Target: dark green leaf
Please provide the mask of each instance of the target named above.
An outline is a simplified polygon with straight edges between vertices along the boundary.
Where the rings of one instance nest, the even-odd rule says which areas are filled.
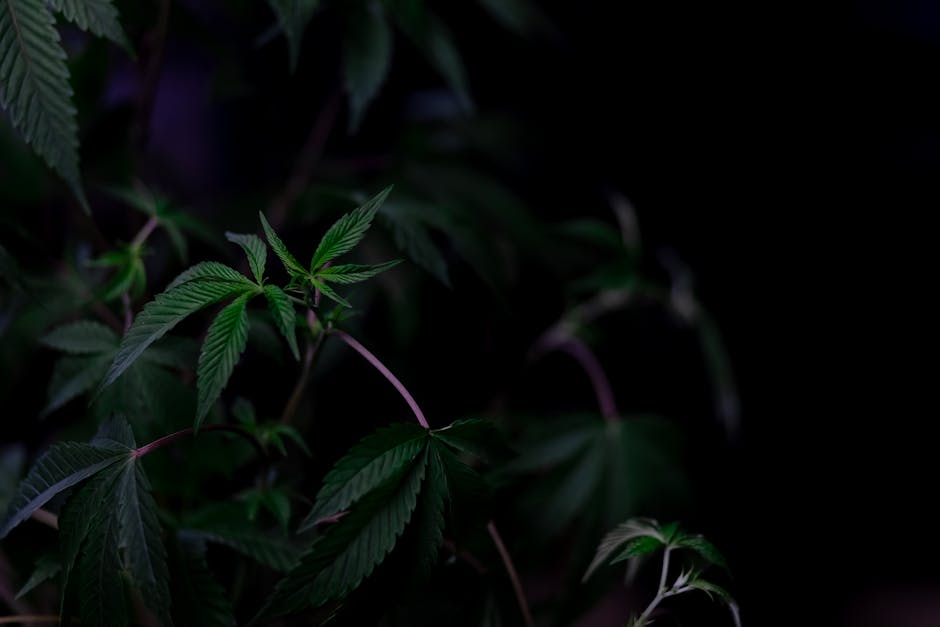
[[[321,240],[312,258],[310,265],[310,273],[317,273],[324,264],[348,252],[359,243],[367,231],[377,211],[392,190],[390,185],[361,206],[342,217],[330,227]]]
[[[33,466],[26,477],[20,484],[0,527],[0,539],[6,536],[10,531],[56,495],[122,459],[127,457],[125,452],[113,449],[98,448],[87,444],[71,442],[61,442],[53,445]]]
[[[228,240],[241,246],[247,256],[252,273],[256,281],[260,286],[263,282],[267,253],[267,249],[263,241],[258,237],[252,234],[237,234],[226,231],[225,235]]]
[[[198,403],[195,425],[197,430],[214,403],[219,398],[247,344],[248,324],[246,305],[250,295],[246,294],[237,298],[220,312],[209,328],[199,359],[197,370]]]
[[[675,542],[676,547],[689,549],[694,551],[706,560],[720,567],[727,569],[727,562],[719,550],[709,541],[700,535],[684,535]]]
[[[554,30],[538,6],[529,0],[477,0],[480,5],[497,21],[510,31],[522,36],[530,36],[539,33]]]
[[[111,329],[105,325],[94,321],[82,320],[60,326],[38,340],[46,346],[65,352],[75,354],[91,354],[112,351],[117,348],[119,341],[118,335]]]
[[[319,271],[316,276],[320,279],[340,284],[350,284],[366,280],[399,264],[402,260],[395,260],[376,265],[368,265],[348,264],[332,266],[326,268]]]
[[[83,30],[90,32],[95,35],[109,39],[126,50],[133,55],[133,49],[120,24],[118,11],[111,0],[50,0],[49,4],[52,9],[63,14],[70,21]]]
[[[432,239],[427,226],[421,218],[423,211],[414,211],[411,207],[398,203],[386,202],[379,214],[384,217],[387,226],[391,232],[396,246],[415,263],[424,269],[446,286],[451,287],[447,267],[447,263],[438,247]]]
[[[119,376],[154,342],[162,337],[183,319],[192,313],[225,298],[254,291],[255,286],[242,276],[242,281],[218,280],[189,280],[156,296],[155,300],[149,302],[135,319],[133,324],[123,339],[101,387],[107,386]]]
[[[42,583],[58,575],[62,568],[59,560],[57,556],[52,554],[44,554],[36,561],[36,565],[33,572],[27,581],[17,593],[14,599],[18,599],[26,594]]]
[[[378,93],[389,69],[392,52],[392,36],[381,4],[373,0],[359,5],[360,10],[354,11],[350,17],[344,39],[344,73],[346,89],[349,94],[350,104],[350,116],[349,129],[354,132],[359,128],[366,109]]]
[[[285,35],[288,43],[291,72],[295,71],[304,32],[309,22],[320,3],[320,0],[267,0],[276,14],[281,28]]]
[[[0,4],[0,104],[8,113],[13,126],[33,148],[68,184],[82,206],[88,211],[88,203],[83,190],[79,171],[78,132],[66,58],[52,15],[43,0],[6,0]]]
[[[319,281],[313,280],[312,283],[322,294],[342,306],[348,308],[352,308],[352,305],[338,294],[328,285]]]
[[[254,286],[247,278],[237,271],[224,264],[213,261],[205,261],[197,264],[186,270],[176,277],[167,287],[165,292],[169,292],[175,288],[189,282],[198,281],[216,281],[237,284],[243,284],[246,286]]]
[[[412,516],[427,466],[427,454],[359,501],[349,514],[332,525],[301,558],[300,563],[281,580],[273,593],[251,624],[282,615],[310,606],[317,607],[328,601],[341,598],[354,589],[385,559]]]
[[[511,456],[512,452],[506,445],[502,437],[492,422],[479,419],[456,420],[450,426],[432,431],[434,436],[459,451],[471,454],[488,461],[505,460]]]
[[[170,554],[173,620],[180,627],[232,627],[235,623],[233,611],[225,590],[213,574],[206,560],[204,543],[194,540],[179,539]]]
[[[44,417],[60,408],[73,399],[93,389],[103,378],[113,357],[114,348],[110,352],[92,357],[78,357],[68,356],[60,358],[55,364],[47,390],[47,402],[39,417]]]
[[[285,538],[263,532],[249,520],[244,505],[239,503],[226,503],[208,507],[201,511],[186,518],[181,525],[182,533],[188,536],[197,536],[209,541],[227,546],[250,558],[279,572],[287,572],[297,562],[298,548],[290,543]]]
[[[102,503],[96,513],[90,527],[94,532],[89,532],[78,566],[81,624],[99,627],[127,627],[127,611],[122,573],[123,569],[119,553],[120,539],[120,524],[116,511]]]
[[[306,275],[306,270],[293,256],[268,222],[263,213],[259,212],[259,216],[268,242],[271,247],[281,261],[287,272],[291,277]]]
[[[264,292],[272,315],[279,330],[286,340],[295,359],[300,359],[296,335],[296,314],[294,306],[287,295],[279,288],[273,285],[265,285]]]
[[[428,431],[412,423],[404,423],[380,429],[365,438],[340,459],[326,476],[311,511],[299,527],[299,532],[312,528],[319,520],[343,512],[361,498],[398,473],[413,462],[426,445]]]

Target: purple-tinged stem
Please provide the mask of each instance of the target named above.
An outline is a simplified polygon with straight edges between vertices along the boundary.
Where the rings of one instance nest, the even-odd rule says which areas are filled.
[[[141,457],[155,450],[179,440],[195,435],[196,429],[191,427],[176,432],[160,438],[133,451],[133,457]],[[260,442],[249,432],[245,429],[241,427],[233,425],[222,425],[214,424],[200,427],[200,431],[218,431],[234,433],[250,441],[262,459],[266,459],[267,456]]]
[[[123,334],[126,335],[133,322],[133,313],[130,295],[128,292],[124,292],[121,296],[122,303],[124,314],[124,319]]]
[[[42,623],[58,623],[61,618],[57,615],[16,615],[14,616],[8,616],[0,617],[0,624],[19,624]]]
[[[487,529],[499,553],[512,584],[521,611],[523,616],[524,622],[527,627],[534,627],[534,622],[517,572],[514,565],[511,557],[503,542],[492,520],[487,525]]]
[[[595,393],[601,414],[609,422],[614,422],[618,420],[620,415],[616,403],[612,387],[604,369],[595,355],[586,344],[573,333],[565,330],[555,329],[545,334],[536,344],[533,350],[533,354],[543,353],[552,350],[560,350],[565,352],[577,361],[589,378]]]
[[[361,355],[368,361],[392,384],[407,403],[413,412],[417,420],[422,427],[428,429],[429,425],[423,413],[414,398],[396,376],[374,355],[363,346],[359,342],[343,331],[334,328],[329,332],[336,335]]]
[[[44,509],[41,508],[34,511],[30,516],[34,520],[52,528],[53,529],[58,530],[59,527],[58,522],[58,517],[54,514]]]
[[[159,219],[155,216],[151,216],[145,223],[133,239],[131,243],[131,247],[137,248],[143,245],[159,224]]]

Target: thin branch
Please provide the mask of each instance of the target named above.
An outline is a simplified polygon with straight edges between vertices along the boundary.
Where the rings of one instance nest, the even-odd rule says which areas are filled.
[[[179,440],[195,435],[196,431],[194,427],[190,427],[176,432],[160,438],[133,451],[133,457],[141,457],[153,451]],[[267,459],[267,456],[262,445],[255,436],[242,427],[231,425],[212,424],[200,427],[200,431],[206,432],[211,431],[220,431],[234,433],[250,441],[261,459]]]
[[[666,585],[669,567],[671,547],[667,546],[663,554],[662,566],[659,585],[656,596],[654,598],[639,617],[636,622],[642,625],[646,624],[646,621],[662,600],[669,596],[667,592]]]
[[[429,425],[423,413],[414,398],[397,377],[373,354],[369,351],[356,340],[343,331],[334,328],[329,332],[336,335],[361,355],[387,379],[392,384],[407,403],[421,426],[428,429]]]
[[[126,335],[132,325],[134,316],[129,292],[124,292],[121,296],[121,298],[124,316],[123,335]]]
[[[313,364],[318,353],[324,341],[326,333],[322,331],[314,342],[308,342],[307,348],[304,357],[303,365],[301,373],[297,381],[280,417],[281,424],[287,424],[291,422],[298,408],[309,379]]]
[[[291,175],[282,190],[267,209],[266,216],[272,227],[276,229],[282,226],[288,212],[306,188],[316,166],[322,155],[327,139],[335,124],[340,108],[342,97],[342,90],[336,89],[328,98],[314,121],[307,139],[296,161]]]
[[[487,525],[487,529],[499,553],[512,584],[526,627],[534,627],[534,622],[517,572],[514,565],[511,557],[503,542],[493,521],[490,521]]]
[[[141,247],[146,241],[159,224],[159,219],[155,216],[151,216],[145,223],[133,239],[130,245],[135,248]]]
[[[10,616],[0,617],[0,624],[13,624],[18,623],[22,624],[35,623],[58,623],[61,618],[57,615],[17,615],[15,616]]]
[[[559,350],[568,354],[577,361],[588,377],[594,390],[600,412],[607,422],[616,422],[620,415],[616,405],[614,393],[609,379],[597,357],[583,341],[575,335],[573,331],[564,325],[557,325],[543,335],[533,349],[533,356],[553,350]]]
[[[48,526],[57,531],[59,527],[58,522],[58,517],[54,514],[44,509],[41,508],[34,511],[30,516],[35,521]]]
[[[475,555],[464,549],[459,549],[454,541],[448,539],[444,539],[443,546],[456,557],[462,559],[474,569],[478,574],[483,575],[487,574],[488,571],[486,567]]]
[[[161,0],[157,24],[148,34],[150,49],[145,70],[143,86],[139,95],[136,127],[135,144],[138,148],[144,148],[148,142],[150,123],[158,89],[169,24],[171,0]]]

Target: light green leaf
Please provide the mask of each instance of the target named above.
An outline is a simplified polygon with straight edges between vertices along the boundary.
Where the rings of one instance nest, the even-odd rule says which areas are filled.
[[[280,26],[286,37],[289,49],[290,67],[292,74],[296,68],[303,34],[309,22],[321,2],[317,0],[268,0],[268,3],[272,8],[277,16]]]
[[[144,602],[167,627],[173,625],[169,613],[170,604],[169,581],[166,552],[163,545],[160,526],[157,518],[156,505],[150,492],[148,483],[136,458],[129,458],[114,486],[113,501],[120,527],[119,546],[124,547],[126,565],[132,581],[141,592]]]
[[[346,89],[350,100],[350,114],[349,129],[354,133],[359,127],[366,110],[378,93],[388,73],[392,52],[392,35],[381,4],[375,0],[360,4],[359,8],[350,15],[344,39],[344,49],[343,66]]]
[[[98,322],[85,320],[82,320],[62,325],[40,338],[40,344],[65,352],[75,354],[90,354],[111,351],[117,348],[119,341],[118,335],[109,327]]]
[[[20,484],[0,527],[0,539],[6,536],[9,532],[55,496],[121,459],[126,457],[126,453],[120,450],[95,447],[87,444],[71,442],[61,442],[53,445],[33,466],[26,477]]]
[[[126,50],[133,56],[133,49],[119,21],[119,13],[111,0],[50,0],[49,5],[53,10],[61,13],[71,22],[83,30],[90,32],[95,35],[109,39]]]
[[[452,34],[442,21],[428,10],[423,0],[389,0],[388,4],[393,12],[400,27],[414,42],[437,72],[442,75],[454,93],[461,108],[466,112],[472,112],[474,108],[469,89],[465,69]]]
[[[352,308],[352,304],[342,297],[331,287],[326,284],[316,280],[311,281],[315,288],[319,290],[322,294],[342,306],[348,308]]]
[[[260,285],[263,283],[264,273],[266,263],[267,249],[263,241],[258,237],[252,234],[237,234],[226,231],[225,235],[228,240],[241,246],[248,257],[249,264],[256,281]]]
[[[27,581],[17,593],[14,599],[18,599],[25,595],[42,583],[58,575],[62,568],[58,557],[52,554],[44,554],[38,558],[33,572]]]
[[[665,546],[659,539],[649,536],[644,536],[635,538],[626,542],[622,549],[609,563],[611,565],[637,557],[650,554]]]
[[[272,316],[279,330],[286,340],[295,359],[299,360],[299,350],[296,335],[296,314],[294,306],[287,295],[279,287],[272,285],[265,285],[264,291]]]
[[[661,546],[667,544],[667,539],[663,534],[659,525],[655,520],[642,518],[633,518],[619,525],[605,536],[599,545],[597,551],[582,580],[586,581],[596,569],[608,559],[613,553],[632,540],[645,537],[655,539]]]
[[[380,429],[366,437],[339,460],[324,478],[322,487],[318,493],[312,510],[300,525],[298,532],[303,532],[313,527],[321,519],[343,512],[364,496],[397,474],[414,461],[427,443],[427,431],[419,426],[409,423],[403,423]]]
[[[249,280],[240,273],[226,265],[218,262],[210,261],[206,261],[197,264],[186,270],[176,277],[167,287],[165,291],[169,291],[187,282],[202,280],[210,280],[235,283],[243,283],[247,286],[253,285]]]
[[[317,273],[324,264],[349,251],[361,241],[371,224],[376,212],[393,189],[390,185],[361,206],[342,217],[330,227],[321,240],[312,258],[310,265],[310,273]]]
[[[0,5],[0,104],[8,113],[13,126],[33,148],[68,184],[83,208],[88,212],[88,203],[83,190],[79,169],[78,132],[66,58],[52,15],[43,0],[4,0]]]
[[[249,325],[246,310],[246,305],[250,295],[244,294],[223,309],[211,324],[201,351],[197,368],[198,403],[195,424],[197,430],[214,403],[220,396],[246,346]]]
[[[328,267],[319,271],[316,276],[323,281],[329,281],[340,284],[350,284],[366,280],[399,264],[402,260],[395,260],[376,265],[369,265],[347,264]]]
[[[148,303],[135,319],[133,324],[123,339],[117,353],[101,386],[103,388],[111,383],[119,376],[154,342],[162,337],[188,315],[220,300],[256,290],[255,285],[243,277],[241,281],[221,280],[188,280],[156,296],[154,300]]]
[[[358,586],[385,558],[392,549],[411,518],[417,504],[418,496],[427,467],[427,453],[421,458],[374,490],[355,505],[350,513],[331,526],[324,534],[315,540],[310,550],[301,557],[301,561],[280,581],[262,609],[250,624],[254,624],[310,606],[317,607],[331,600],[340,599]]]
[[[281,261],[286,270],[291,277],[300,276],[306,276],[306,270],[293,256],[268,222],[263,213],[259,211],[259,215],[268,243]]]

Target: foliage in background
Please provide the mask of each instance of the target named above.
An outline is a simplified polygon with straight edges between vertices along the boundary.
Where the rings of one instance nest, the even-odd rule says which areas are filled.
[[[659,259],[667,278],[646,270],[633,211],[619,196],[612,200],[617,226],[605,217],[555,221],[537,215],[501,174],[507,125],[474,115],[470,79],[443,5],[411,0],[336,2],[269,0],[267,10],[238,3],[220,10],[231,20],[263,15],[277,23],[254,41],[258,57],[277,32],[285,37],[290,77],[333,42],[311,42],[307,30],[340,25],[334,77],[348,99],[348,152],[331,160],[327,138],[341,117],[333,93],[318,105],[310,133],[280,192],[261,189],[212,213],[175,204],[172,180],[147,143],[169,36],[195,36],[202,9],[163,0],[153,8],[104,0],[83,3],[10,0],[0,7],[0,101],[16,133],[67,183],[82,212],[60,195],[44,196],[43,176],[15,142],[3,137],[4,159],[23,168],[24,197],[53,211],[63,232],[30,232],[28,210],[4,216],[0,252],[0,358],[5,376],[1,399],[23,398],[16,426],[23,442],[0,450],[0,504],[6,508],[0,535],[30,540],[2,545],[0,576],[15,572],[19,593],[0,598],[12,613],[98,625],[320,624],[571,624],[617,591],[597,573],[603,563],[640,558],[663,548],[662,578],[652,603],[619,621],[650,625],[664,599],[698,589],[725,601],[738,623],[738,608],[721,586],[703,578],[704,562],[727,567],[714,545],[677,527],[634,517],[597,542],[610,527],[631,516],[685,512],[693,486],[684,463],[684,424],[653,412],[619,410],[620,391],[603,364],[608,321],[652,304],[696,336],[717,419],[732,437],[738,422],[735,384],[717,326],[693,293],[689,272],[674,259]],[[450,103],[441,119],[402,124],[398,147],[383,155],[349,153],[373,142],[362,124],[394,77],[398,47],[407,42],[448,86]],[[502,342],[503,355],[536,375],[552,353],[566,353],[582,371],[538,395],[553,409],[525,407],[510,388],[488,403],[485,371],[471,372],[461,398],[438,398],[433,382],[469,376],[460,364],[478,347],[461,344],[463,336]],[[540,8],[525,0],[477,2],[478,6],[516,37],[556,36]],[[118,139],[93,145],[94,186],[81,182],[76,101],[88,105]],[[131,62],[140,70],[140,96],[131,114],[103,106],[119,83],[117,69]],[[556,301],[527,310],[558,316],[512,320],[516,291],[533,279],[555,291]],[[101,44],[82,39],[84,30],[123,48],[114,66],[93,63]],[[543,570],[561,582],[559,594],[533,600],[531,578]],[[682,549],[697,557],[669,583],[669,555]],[[395,343],[411,364],[391,356],[390,367],[356,338],[362,336],[392,355]],[[81,44],[62,46],[54,15],[72,23]],[[475,328],[448,327],[450,302],[458,302]],[[423,360],[424,336],[441,345],[447,362]],[[349,367],[341,348],[353,349],[374,372]],[[75,55],[76,100],[65,50]],[[26,395],[32,380],[43,382],[38,398]],[[509,330],[480,333],[497,319]],[[392,387],[405,404],[382,395]],[[401,422],[406,405],[415,421]],[[281,263],[268,265],[268,248]]]

